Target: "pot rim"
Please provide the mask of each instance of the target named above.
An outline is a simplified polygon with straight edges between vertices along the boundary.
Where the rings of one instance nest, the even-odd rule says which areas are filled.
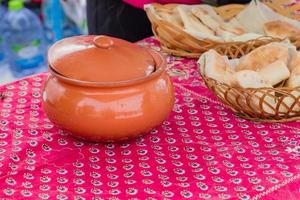
[[[110,88],[116,87],[127,86],[137,84],[151,80],[159,76],[165,71],[167,66],[165,57],[160,53],[148,47],[143,47],[150,53],[153,58],[155,62],[155,71],[150,74],[151,75],[136,78],[128,80],[122,81],[107,82],[89,81],[85,81],[72,78],[66,76],[62,74],[57,71],[49,64],[49,70],[52,75],[60,80],[70,84],[81,86],[95,87]]]

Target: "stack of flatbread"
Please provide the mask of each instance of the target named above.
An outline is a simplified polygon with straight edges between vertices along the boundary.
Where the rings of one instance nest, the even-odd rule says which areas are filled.
[[[300,22],[296,20],[290,18],[279,14],[263,3],[259,1],[251,1],[249,5],[244,9],[236,16],[232,19],[230,21],[231,24],[240,25],[248,32],[256,33],[262,35],[270,36],[276,38],[290,38],[299,35],[300,31]]]
[[[276,21],[271,21],[264,23],[264,31],[266,35],[271,37],[284,39],[285,38],[294,38],[298,36],[300,36],[300,29],[287,22],[279,20],[274,20]]]
[[[198,61],[199,68],[202,75],[226,84],[232,87],[243,88],[269,88],[282,87],[282,86],[291,88],[293,96],[298,98],[300,94],[297,90],[292,91],[295,88],[300,87],[300,52],[296,51],[295,47],[289,44],[283,43],[271,43],[264,46],[262,46],[252,51],[248,54],[238,59],[229,60],[227,57],[219,54],[214,50],[210,50],[203,54]],[[275,92],[270,95],[264,97],[268,105],[263,105],[264,109],[270,114],[274,114],[277,103]],[[282,112],[285,112],[289,106],[294,105],[295,99],[287,96],[283,101],[288,106],[283,106],[278,109]],[[259,105],[259,98],[253,98],[252,105],[258,107]],[[258,90],[253,96],[262,97],[264,94]],[[297,112],[300,111],[300,102],[298,102],[294,108]],[[246,96],[244,102],[246,105]]]
[[[187,5],[169,4],[165,5],[151,4],[145,6],[145,9],[149,9],[160,19],[168,22],[183,30],[194,37],[200,39],[206,39],[219,42],[246,41],[264,36],[270,36],[276,38],[288,38],[296,36],[300,34],[300,22],[288,18],[280,15],[262,3],[253,1],[235,17],[229,21],[224,21],[222,17],[218,15],[218,14],[212,6],[206,5]]]
[[[179,5],[169,4],[171,5],[158,6],[157,4],[155,8],[151,5],[146,6],[145,9],[152,9],[152,13],[155,13],[158,18],[166,21],[170,23],[183,30],[189,34],[199,39],[208,39],[213,41],[220,42],[233,41],[233,38],[238,38],[243,35],[247,35],[245,31],[242,27],[237,25],[233,25],[225,21],[216,13],[214,8],[208,5]]]
[[[225,56],[220,55],[214,50],[210,50],[202,55],[199,60],[201,74],[214,79],[222,83],[228,84],[233,87],[252,88],[257,88],[276,87],[279,83],[285,82],[285,86],[293,88],[300,87],[300,52],[296,51],[293,46],[283,43],[272,43],[262,46],[252,51],[239,59],[230,60]]]

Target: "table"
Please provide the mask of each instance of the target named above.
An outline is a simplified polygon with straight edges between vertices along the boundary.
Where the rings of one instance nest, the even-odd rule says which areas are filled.
[[[230,110],[220,103],[205,86],[199,75],[195,60],[172,57],[167,57],[169,73],[172,77],[176,93],[176,100],[173,111],[163,124],[144,136],[133,140],[120,143],[88,143],[74,139],[54,125],[47,119],[41,107],[42,86],[47,74],[41,74],[23,79],[1,87],[0,89],[5,95],[0,101],[0,199],[150,199],[240,199],[245,200],[270,199],[300,199],[300,123],[295,122],[275,124],[252,122],[235,116]],[[139,43],[159,51],[161,50],[157,41],[152,38],[147,38]]]

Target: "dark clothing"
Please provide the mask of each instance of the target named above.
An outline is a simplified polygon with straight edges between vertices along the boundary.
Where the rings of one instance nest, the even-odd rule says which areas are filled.
[[[87,0],[87,14],[89,34],[102,35],[100,34],[107,35],[117,37],[123,39],[133,42],[140,40],[153,35],[151,29],[151,25],[144,10],[133,7],[125,3],[120,0]],[[230,3],[247,3],[251,0],[221,0],[217,1],[218,5],[222,5]]]
[[[153,35],[151,29],[151,25],[146,15],[145,11],[136,8],[124,3],[120,0],[87,0],[87,13],[89,34],[103,35],[107,35],[116,37],[130,41],[134,42]]]
[[[252,0],[218,0],[218,4],[219,6],[229,4],[245,4],[250,2]]]

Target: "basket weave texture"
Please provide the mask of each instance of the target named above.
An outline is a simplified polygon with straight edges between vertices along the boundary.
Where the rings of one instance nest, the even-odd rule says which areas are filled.
[[[228,42],[222,43],[206,39],[202,40],[194,37],[175,25],[165,20],[162,20],[156,17],[156,16],[151,9],[145,9],[148,17],[151,22],[152,26],[152,30],[156,38],[159,40],[164,51],[172,55],[185,57],[192,58],[199,58],[200,55],[210,49],[215,49],[219,54],[226,55],[230,58],[236,57],[240,57],[248,53],[254,49],[260,46],[265,45],[271,42],[281,41],[281,39],[274,38],[268,37],[264,37],[244,42]],[[269,0],[264,2],[279,13],[288,17],[295,19],[300,19],[300,14],[295,15],[296,10],[300,10],[300,5],[291,5],[282,10],[282,1],[271,1]],[[216,11],[223,19],[228,20],[237,15],[246,5],[234,4],[224,5],[226,6],[214,7]],[[154,9],[164,9],[167,11],[173,9],[176,4],[168,5],[153,4]],[[298,48],[300,48],[300,38],[290,38],[291,42]]]
[[[207,87],[226,105],[234,112],[238,115],[244,118],[250,119],[255,121],[274,122],[284,122],[295,121],[300,120],[300,87],[294,88],[288,88],[282,87],[274,88],[270,88],[248,89],[228,86],[227,84],[221,83],[213,79],[203,76],[203,81],[204,80]]]

